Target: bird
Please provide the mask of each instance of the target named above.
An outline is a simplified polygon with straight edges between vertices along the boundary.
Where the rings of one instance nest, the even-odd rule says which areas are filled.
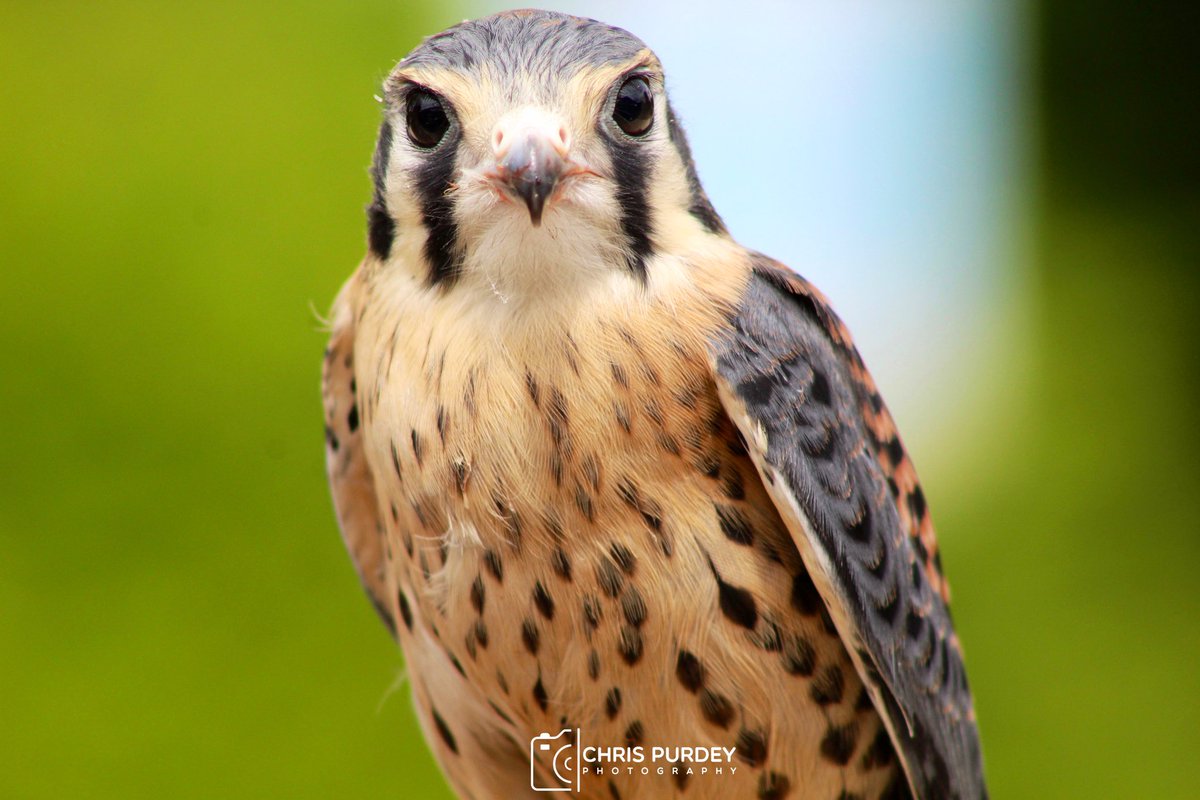
[[[334,300],[322,372],[326,467],[341,535],[368,596],[403,653],[418,723],[451,788],[460,798],[532,798],[559,789],[586,798],[930,799],[987,797],[976,716],[927,501],[893,420],[847,329],[822,293],[796,271],[735,241],[703,189],[657,56],[634,34],[595,20],[525,9],[464,22],[421,41],[383,82],[383,119],[372,158],[365,257]],[[531,743],[557,735],[578,752],[562,766]]]

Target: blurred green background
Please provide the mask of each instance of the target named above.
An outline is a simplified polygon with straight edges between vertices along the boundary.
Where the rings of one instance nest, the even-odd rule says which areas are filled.
[[[448,797],[411,716],[400,658],[359,592],[334,527],[323,474],[317,378],[323,338],[316,320],[362,253],[367,161],[379,115],[370,92],[419,37],[454,22],[469,10],[396,3],[0,2],[0,332],[9,365],[0,387],[5,442],[0,457],[0,797]],[[1031,311],[1012,332],[1029,370],[1003,427],[985,424],[996,409],[980,403],[978,443],[956,460],[919,459],[945,547],[982,728],[993,797],[1200,797],[1200,592],[1198,371],[1200,251],[1200,148],[1196,147],[1199,31],[1193,10],[1055,0],[1027,8],[1028,127],[1037,174],[1023,208],[1029,242],[1014,270]],[[936,442],[909,442],[918,455],[937,450]]]

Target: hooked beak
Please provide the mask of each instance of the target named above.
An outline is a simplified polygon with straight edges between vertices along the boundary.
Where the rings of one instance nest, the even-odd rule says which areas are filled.
[[[496,158],[496,168],[493,177],[503,188],[523,201],[529,213],[533,227],[540,226],[545,206],[563,177],[570,172],[571,164],[566,160],[569,146],[566,131],[562,126],[544,123],[497,127],[493,137],[493,147]]]

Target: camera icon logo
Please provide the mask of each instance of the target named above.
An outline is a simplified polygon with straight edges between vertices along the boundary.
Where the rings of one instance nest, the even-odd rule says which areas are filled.
[[[530,740],[530,774],[531,788],[538,792],[565,792],[578,791],[579,787],[580,765],[578,747],[578,730],[569,728],[561,730],[558,734],[542,733]],[[543,774],[538,774],[538,763],[542,765]]]

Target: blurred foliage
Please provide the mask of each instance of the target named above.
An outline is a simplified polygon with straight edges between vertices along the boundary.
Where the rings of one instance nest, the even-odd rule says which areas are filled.
[[[387,69],[423,34],[446,26],[455,15],[388,3],[7,3],[0,5],[0,175],[0,293],[9,368],[0,390],[6,440],[0,464],[0,797],[447,796],[411,716],[398,655],[363,600],[335,532],[323,477],[316,374],[324,337],[317,321],[361,250],[367,163],[379,114],[370,98]],[[1200,181],[1195,143],[1197,26],[1172,13],[1076,1],[1042,5],[1036,25],[1041,165],[1032,289],[1034,349],[1026,403],[966,464],[935,464],[924,474],[943,535],[996,797],[1195,797],[1200,786],[1200,763],[1192,753],[1200,711],[1197,502],[1200,492],[1196,414]]]
[[[303,797],[432,796],[445,790],[408,709],[407,687],[388,695],[402,668],[396,649],[365,603],[337,535],[323,472],[318,376],[324,337],[318,319],[364,250],[362,209],[369,195],[368,164],[379,119],[372,96],[393,64],[425,34],[453,21],[389,2],[319,3],[6,2],[0,5],[0,171],[1,335],[9,353],[2,395],[6,439],[0,462],[0,797]]]
[[[991,787],[995,797],[1188,798],[1200,797],[1200,764],[1193,752],[1200,726],[1200,585],[1195,568],[1200,561],[1200,425],[1197,421],[1200,263],[1200,156],[1195,133],[1200,115],[1200,31],[1194,6],[1046,0],[1037,6],[1033,25],[1038,166],[1034,218],[1032,373],[1023,422],[995,433],[1004,445],[973,466],[953,465],[954,475],[926,476],[942,533],[957,544],[948,564],[983,731]]]

